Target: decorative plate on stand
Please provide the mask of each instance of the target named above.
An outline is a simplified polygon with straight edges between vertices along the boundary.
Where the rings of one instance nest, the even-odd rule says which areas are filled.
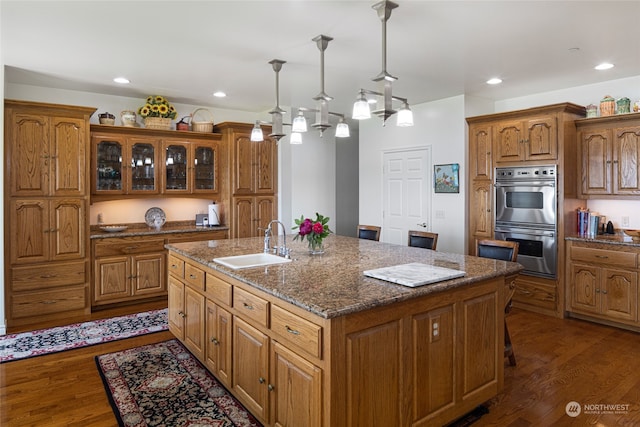
[[[145,216],[145,223],[150,227],[159,228],[163,226],[166,221],[166,217],[165,213],[161,208],[157,207],[152,207],[146,211]]]

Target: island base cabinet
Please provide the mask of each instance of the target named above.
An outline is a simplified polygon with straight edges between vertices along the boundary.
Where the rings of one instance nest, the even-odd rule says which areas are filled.
[[[504,357],[504,285],[514,280],[513,276],[493,278],[458,288],[451,289],[331,318],[323,318],[171,250],[168,277],[169,309],[169,328],[263,425],[283,427],[421,427],[446,425],[497,395],[503,387]],[[201,322],[201,328],[190,326],[189,321]],[[201,346],[193,339],[201,333]],[[204,346],[204,354],[196,348]],[[204,283],[199,272],[204,272]]]
[[[322,370],[318,367],[288,349],[276,341],[272,341],[271,366],[271,381],[273,385],[271,389],[271,425],[278,427],[292,426],[322,427]]]
[[[234,315],[233,351],[233,390],[238,398],[249,410],[255,416],[263,423],[268,423],[268,407],[269,389],[273,387],[268,383],[269,366],[268,362],[269,352],[269,337],[238,317]]]
[[[206,354],[205,364],[210,371],[218,378],[221,383],[227,387],[232,387],[232,373],[232,319],[231,315],[228,311],[207,299],[206,304]]]
[[[410,301],[396,308],[384,307],[367,314],[358,313],[345,319],[344,343],[332,345],[344,351],[334,356],[332,380],[345,385],[344,389],[337,387],[332,390],[331,400],[332,426],[425,426],[443,425],[471,410],[496,395],[503,386],[503,371],[504,313],[502,294],[504,284],[503,279],[466,289],[437,295],[420,301]],[[339,379],[343,371],[344,381]]]

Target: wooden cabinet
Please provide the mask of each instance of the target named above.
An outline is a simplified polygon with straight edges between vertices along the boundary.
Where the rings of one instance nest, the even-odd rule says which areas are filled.
[[[568,260],[568,291],[569,299],[567,308],[570,313],[581,314],[608,321],[625,323],[634,326],[639,326],[637,309],[638,301],[638,255],[637,250],[627,250],[617,247],[608,248],[600,244],[588,244],[573,242],[569,245]]]
[[[444,425],[488,400],[502,389],[503,375],[504,310],[503,295],[505,287],[514,278],[495,278],[462,288],[327,319],[309,312],[175,252],[170,250],[169,291],[169,326],[172,332],[187,345],[185,319],[195,318],[186,307],[185,290],[190,289],[206,299],[205,354],[197,357],[264,426],[301,427],[379,425],[387,426]],[[194,268],[205,273],[204,289],[188,283],[187,278]],[[201,284],[200,274],[194,274],[195,283]]]
[[[213,134],[92,125],[91,129],[92,151],[92,173],[91,186],[92,200],[109,200],[127,197],[168,195],[210,198],[220,193],[219,175],[223,159],[219,146],[220,134]]]
[[[220,124],[216,128],[222,132],[224,144],[229,148],[229,173],[230,183],[228,203],[231,207],[231,238],[259,236],[270,221],[277,218],[277,202],[278,152],[276,140],[268,138],[261,142],[254,142],[249,139],[253,125],[229,122]]]
[[[527,117],[522,119],[502,121],[495,124],[495,163],[509,162],[536,161],[552,162],[558,159],[558,143],[557,124],[558,118],[556,114],[547,114],[539,116]]]
[[[170,138],[163,140],[164,163],[165,167],[163,190],[165,194],[177,194],[218,193],[218,168],[215,167],[219,160],[218,144],[210,142],[193,142],[186,139]]]
[[[206,302],[204,296],[194,289],[174,277],[169,276],[168,281],[168,321],[169,329],[199,360],[203,361],[206,347],[205,336],[205,330]]]
[[[640,159],[640,114],[631,114],[580,120],[576,122],[578,131],[581,185],[579,189],[580,196],[588,198],[593,197],[612,196],[624,198],[626,196],[633,197],[640,194],[640,170],[638,166]]]
[[[88,286],[89,239],[87,213],[89,182],[87,172],[89,164],[89,118],[96,109],[83,107],[5,100],[5,168],[5,247],[6,259],[5,270],[7,310],[7,323],[9,327],[25,325],[43,321],[66,320],[89,313]]]
[[[274,197],[264,197],[260,196],[256,197],[246,197],[242,196],[233,198],[233,222],[232,233],[236,238],[251,237],[261,235],[267,227],[270,221],[277,218],[277,208],[275,205]]]
[[[158,296],[166,295],[167,291],[165,278],[166,258],[163,238],[147,238],[125,237],[123,238],[103,239],[93,242],[94,284],[92,303],[95,306]]]
[[[92,132],[92,194],[96,195],[105,194],[119,195],[134,194],[159,194],[159,150],[160,140],[152,137],[136,137],[115,134]]]
[[[577,196],[578,179],[576,174],[577,164],[576,148],[577,144],[575,121],[585,116],[585,108],[569,102],[527,109],[467,118],[469,129],[469,170],[468,185],[467,250],[469,254],[475,255],[476,240],[495,238],[495,200],[495,167],[557,165],[557,206],[558,212],[574,212],[581,203]],[[513,298],[514,306],[558,317],[564,316],[564,263],[559,263],[557,278],[542,278],[521,274],[516,280],[516,290]],[[557,258],[561,260],[564,253],[564,235],[575,230],[575,222],[567,215],[557,215]]]

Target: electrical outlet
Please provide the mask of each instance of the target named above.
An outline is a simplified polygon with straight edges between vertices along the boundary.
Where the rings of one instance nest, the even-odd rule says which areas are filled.
[[[622,216],[621,221],[621,226],[624,227],[629,227],[629,216]]]
[[[437,316],[435,317],[430,319],[431,327],[431,342],[435,342],[439,340],[440,338],[440,327],[439,329],[440,322],[440,318],[441,317]]]

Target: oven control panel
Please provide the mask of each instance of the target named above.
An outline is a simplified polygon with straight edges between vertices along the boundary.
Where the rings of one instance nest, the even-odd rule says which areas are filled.
[[[556,175],[556,165],[551,165],[549,166],[529,166],[507,167],[502,167],[496,168],[496,180],[520,180],[543,179],[555,179]]]

